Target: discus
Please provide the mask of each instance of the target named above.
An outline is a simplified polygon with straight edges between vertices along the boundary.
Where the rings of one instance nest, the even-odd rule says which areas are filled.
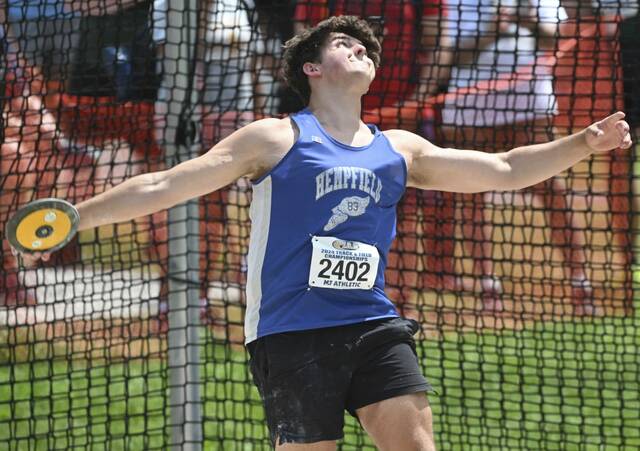
[[[29,254],[37,252],[54,252],[65,246],[76,234],[79,222],[79,214],[73,205],[63,200],[52,198],[35,200],[20,209],[8,220],[5,231],[6,236],[11,246],[21,253]]]

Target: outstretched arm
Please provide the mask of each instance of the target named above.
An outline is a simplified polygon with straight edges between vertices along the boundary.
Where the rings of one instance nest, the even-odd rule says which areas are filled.
[[[80,218],[79,230],[90,229],[101,225],[121,222],[147,215],[168,208],[192,198],[207,194],[222,188],[243,176],[257,177],[273,159],[274,154],[282,153],[282,149],[288,149],[294,142],[294,133],[287,120],[271,119],[264,119],[248,125],[230,135],[201,156],[180,164],[168,170],[144,174],[134,177],[107,191],[77,205]]]
[[[569,168],[593,153],[609,151],[618,148],[628,149],[632,144],[627,123],[623,120],[624,113],[618,112],[594,124],[580,132],[548,143],[519,147],[504,153],[489,153],[470,150],[450,149],[439,148],[418,136],[402,130],[393,130],[385,133],[397,150],[401,152],[407,161],[409,172],[409,185],[423,189],[469,193],[496,190],[501,191],[521,189],[543,181]]]

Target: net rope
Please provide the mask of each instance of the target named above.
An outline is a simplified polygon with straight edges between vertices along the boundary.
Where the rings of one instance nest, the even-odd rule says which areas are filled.
[[[640,24],[634,0],[594,0],[590,2],[460,0],[278,1],[209,0],[199,4],[197,31],[188,74],[162,73],[171,61],[167,38],[171,2],[10,0],[0,8],[2,143],[0,154],[0,230],[17,208],[42,197],[59,197],[75,203],[95,195],[135,175],[166,169],[167,104],[176,94],[176,75],[192,75],[197,102],[184,110],[199,119],[194,130],[182,130],[205,151],[236,129],[258,118],[284,115],[302,107],[279,73],[283,41],[331,14],[357,14],[368,20],[382,39],[382,63],[377,80],[363,102],[365,119],[384,128],[405,128],[443,146],[498,152],[571,134],[619,109],[626,111],[635,139],[639,122]],[[430,396],[438,449],[640,449],[640,326],[635,306],[635,149],[593,156],[551,180],[525,190],[467,195],[408,189],[398,209],[397,237],[388,261],[387,293],[404,316],[420,321],[416,351],[425,374],[438,393]],[[130,222],[84,231],[49,261],[27,267],[13,257],[2,231],[0,298],[0,449],[166,449],[172,444],[168,372],[169,216],[163,211]],[[248,369],[243,334],[251,181],[244,179],[199,199],[199,280],[178,280],[200,291],[202,449],[271,449],[261,404]],[[375,449],[356,421],[347,415],[341,450]]]

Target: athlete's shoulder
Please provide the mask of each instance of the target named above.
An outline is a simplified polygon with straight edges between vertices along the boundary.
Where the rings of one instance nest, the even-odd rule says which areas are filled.
[[[293,146],[298,139],[299,131],[293,120],[289,117],[283,118],[268,118],[255,121],[239,130],[245,134],[248,145],[256,149],[259,154],[255,157],[256,170],[252,173],[252,178],[258,178],[263,174],[271,170],[284,156]]]
[[[403,156],[407,164],[410,177],[414,169],[416,162],[421,161],[432,156],[434,151],[437,151],[439,148],[424,138],[414,133],[404,130],[398,129],[394,129],[383,132],[391,144],[393,148]]]
[[[283,118],[268,118],[257,120],[239,130],[248,137],[257,139],[265,143],[270,143],[287,142],[292,144],[296,137],[297,132],[297,128],[293,122],[289,117]]]
[[[421,145],[425,140],[419,136],[411,132],[400,129],[391,129],[382,132],[385,137],[389,140],[394,149],[403,154],[412,154],[416,152],[420,149]]]
[[[251,122],[238,130],[229,137],[233,139],[233,145],[239,145],[243,147],[249,147],[262,155],[273,153],[277,153],[288,150],[295,142],[297,138],[297,128],[289,118],[266,118]]]

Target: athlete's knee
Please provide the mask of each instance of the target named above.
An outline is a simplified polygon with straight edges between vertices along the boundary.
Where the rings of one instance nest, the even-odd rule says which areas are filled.
[[[358,410],[358,417],[363,426],[381,451],[432,451],[436,449],[433,435],[432,412],[427,399],[423,392],[389,399]]]
[[[433,429],[433,420],[431,407],[428,405],[420,410],[420,418],[415,427],[407,449],[419,451],[436,451]]]
[[[433,431],[433,425],[432,420],[431,409],[429,406],[427,409],[428,417],[423,419],[423,421],[416,431],[416,435],[415,450],[426,451],[435,451],[436,449],[434,436]]]

